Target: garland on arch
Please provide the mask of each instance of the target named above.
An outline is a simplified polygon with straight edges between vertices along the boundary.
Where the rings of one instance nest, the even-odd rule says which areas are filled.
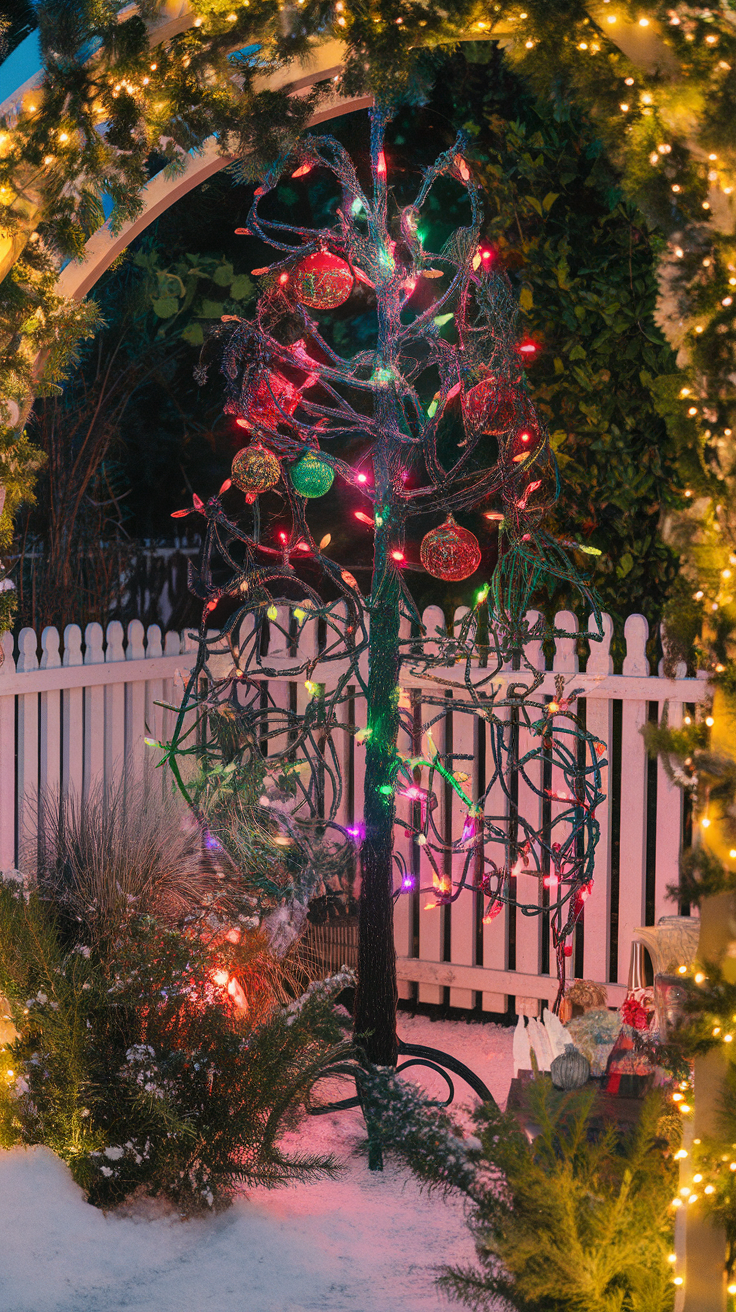
[[[663,380],[659,406],[679,451],[690,494],[667,529],[686,557],[678,616],[682,632],[708,621],[705,633],[709,664],[724,663],[728,638],[736,620],[728,573],[736,536],[729,514],[735,458],[732,374],[736,373],[733,291],[736,287],[736,246],[729,198],[736,183],[736,155],[731,128],[736,91],[736,14],[727,0],[713,6],[606,0],[592,15],[579,0],[480,3],[476,0],[383,1],[357,5],[350,0],[241,0],[195,0],[193,26],[167,41],[155,41],[159,6],[150,3],[128,18],[121,0],[75,5],[73,23],[65,0],[43,0],[37,7],[43,71],[42,83],[19,100],[0,126],[0,221],[7,249],[19,254],[0,295],[0,394],[15,403],[0,416],[5,425],[0,441],[13,452],[12,488],[6,463],[0,474],[8,491],[5,518],[31,489],[38,456],[17,433],[30,383],[29,348],[55,347],[57,382],[79,339],[95,325],[80,307],[53,299],[52,283],[27,279],[31,238],[51,257],[78,257],[107,214],[116,230],[141,211],[141,188],[159,167],[176,174],[211,135],[253,177],[288,151],[320,99],[331,92],[420,99],[432,73],[432,51],[471,37],[502,40],[508,57],[554,115],[564,114],[571,100],[585,108],[622,175],[625,191],[661,229],[667,241],[661,260],[663,325],[679,349],[683,377]],[[303,98],[263,89],[263,79],[331,38],[344,43],[343,68],[337,87],[328,80]],[[644,68],[624,53],[639,28],[659,39]],[[64,328],[59,334],[41,332],[50,317]]]

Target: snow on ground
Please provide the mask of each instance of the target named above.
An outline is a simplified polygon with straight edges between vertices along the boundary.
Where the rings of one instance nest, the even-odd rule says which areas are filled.
[[[334,1153],[346,1165],[336,1180],[244,1193],[226,1213],[186,1223],[154,1205],[136,1214],[103,1213],[87,1204],[63,1163],[44,1148],[0,1152],[0,1307],[3,1312],[383,1312],[436,1312],[447,1305],[434,1287],[434,1273],[439,1264],[472,1261],[474,1255],[461,1200],[426,1196],[408,1173],[389,1164],[382,1173],[369,1172],[364,1158],[352,1155],[364,1132],[359,1113],[351,1111],[310,1118],[297,1137],[301,1148]],[[505,1101],[511,1077],[512,1029],[402,1016],[398,1028],[403,1040],[441,1048],[474,1067],[499,1102]],[[438,1078],[427,1072],[425,1088],[434,1096],[440,1093]],[[473,1105],[476,1100],[467,1088],[458,1088],[458,1102]]]

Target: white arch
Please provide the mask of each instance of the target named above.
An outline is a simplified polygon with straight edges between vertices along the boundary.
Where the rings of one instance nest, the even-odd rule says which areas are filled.
[[[163,170],[148,183],[142,192],[143,206],[142,212],[113,236],[107,223],[86,242],[84,260],[69,263],[60,274],[57,283],[58,294],[80,300],[88,293],[115,258],[161,214],[182,197],[229,163],[232,157],[219,152],[217,140],[213,137],[208,139],[201,154],[191,154],[183,173],[172,179],[165,178]],[[318,48],[313,66],[306,72],[292,68],[263,81],[261,89],[281,89],[288,86],[290,95],[299,96],[310,90],[316,83],[338,75],[342,65],[335,58],[343,53],[341,43],[332,42]],[[308,121],[310,126],[372,105],[372,96],[361,96],[348,98],[335,96],[324,102],[319,109]],[[295,71],[302,72],[302,76],[293,81]]]

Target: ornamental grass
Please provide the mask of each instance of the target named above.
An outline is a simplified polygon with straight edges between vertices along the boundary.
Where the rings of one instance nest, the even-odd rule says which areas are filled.
[[[0,980],[5,1026],[0,1055],[0,1146],[44,1145],[63,1158],[90,1201],[105,1208],[142,1195],[167,1199],[183,1215],[227,1205],[240,1185],[275,1185],[334,1172],[331,1157],[284,1153],[279,1141],[306,1110],[312,1088],[325,1068],[348,1052],[332,1003],[345,979],[312,987],[299,999],[296,969],[273,954],[268,937],[253,919],[250,897],[232,879],[199,869],[196,831],[181,827],[181,812],[160,801],[130,808],[113,794],[109,809],[101,792],[87,802],[44,800],[35,874],[0,879]]]

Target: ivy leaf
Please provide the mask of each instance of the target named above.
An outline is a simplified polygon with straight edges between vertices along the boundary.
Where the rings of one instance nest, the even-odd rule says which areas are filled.
[[[241,274],[234,278],[230,287],[230,296],[236,300],[241,300],[252,295],[255,286],[247,275]]]
[[[527,196],[526,199],[529,204],[541,218],[543,214],[542,206],[538,199],[533,196]]]
[[[572,360],[579,359],[586,359],[586,352],[579,344],[575,344],[571,349],[569,358]]]
[[[179,303],[177,298],[173,296],[163,296],[152,301],[152,307],[155,315],[160,319],[167,319],[173,317],[178,311],[179,307]]]
[[[201,324],[197,323],[191,323],[181,332],[181,338],[193,346],[198,346],[203,344],[204,340],[204,333]]]
[[[229,263],[223,263],[214,270],[213,279],[216,285],[224,287],[229,286],[233,281],[234,274],[233,265]]]
[[[199,312],[199,318],[220,318],[224,310],[224,302],[220,302],[204,299]]]
[[[544,198],[542,202],[542,207],[544,211],[548,212],[560,194],[549,192]]]
[[[617,574],[619,578],[623,578],[627,576],[633,567],[634,563],[632,555],[627,551],[621,558],[617,570]]]
[[[520,307],[525,311],[530,311],[533,307],[533,292],[530,286],[524,286],[521,290],[519,298]]]

